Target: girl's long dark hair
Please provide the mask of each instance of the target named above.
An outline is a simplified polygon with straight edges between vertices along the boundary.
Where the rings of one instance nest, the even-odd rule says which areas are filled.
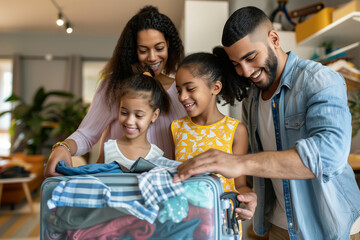
[[[213,50],[213,54],[209,53],[201,52],[192,54],[186,57],[180,65],[179,68],[183,67],[189,70],[194,77],[197,77],[208,80],[209,85],[216,82],[218,80],[220,80],[222,84],[222,88],[218,96],[225,101],[224,105],[227,104],[234,105],[236,100],[240,101],[244,98],[248,96],[247,90],[250,85],[250,83],[248,79],[239,76],[236,72],[234,67],[228,57],[223,47],[215,47]],[[217,100],[220,102],[220,99]]]

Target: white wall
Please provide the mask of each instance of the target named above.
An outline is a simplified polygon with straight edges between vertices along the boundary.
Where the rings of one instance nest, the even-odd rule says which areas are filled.
[[[222,29],[229,15],[229,5],[227,1],[208,1],[190,0],[186,0],[184,10],[184,46],[186,55],[197,52],[212,52],[213,47],[221,45]],[[218,107],[221,112],[226,115],[229,115],[229,105],[222,106],[219,103]]]
[[[184,41],[185,53],[187,54],[201,51],[210,52],[212,51],[213,47],[221,45],[221,39],[223,27],[229,15],[229,5],[227,1],[206,1],[186,0],[185,2],[184,19],[185,23],[184,34]]]
[[[99,36],[95,35],[78,35],[58,34],[36,33],[7,33],[9,34],[0,33],[0,55],[10,55],[16,53],[26,55],[40,55],[51,54],[61,56],[65,56],[75,54],[94,57],[110,57],[120,34],[118,35],[103,35]]]

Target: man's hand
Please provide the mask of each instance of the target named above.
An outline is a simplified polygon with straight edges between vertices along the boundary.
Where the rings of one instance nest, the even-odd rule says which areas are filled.
[[[192,176],[208,172],[213,172],[218,173],[222,175],[227,178],[235,178],[243,175],[238,157],[238,155],[229,154],[225,152],[215,149],[211,149],[207,151],[198,155],[191,159],[189,159],[183,163],[178,167],[178,173],[174,177],[174,182],[183,181]]]

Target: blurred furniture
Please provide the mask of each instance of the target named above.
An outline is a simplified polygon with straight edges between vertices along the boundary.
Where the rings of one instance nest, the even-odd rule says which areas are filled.
[[[30,179],[25,179],[23,182],[28,181],[26,183],[30,195],[34,190],[39,190],[44,179],[43,175],[44,169],[44,163],[46,159],[44,155],[26,155],[22,153],[16,153],[9,156],[1,157],[3,159],[9,159],[11,163],[11,161],[17,159],[21,159],[26,163],[31,165],[31,168],[29,170],[32,174],[30,175]],[[13,182],[15,183],[8,183],[3,186],[2,193],[0,201],[3,204],[12,204],[12,209],[14,206],[14,204],[22,202],[26,197],[26,191],[23,186],[22,182]],[[15,177],[13,180],[15,181]]]
[[[29,188],[28,183],[35,179],[37,175],[36,173],[31,173],[30,176],[26,177],[22,177],[6,178],[1,178],[0,181],[0,201],[2,196],[3,186],[6,184],[12,184],[21,183],[23,190],[24,193],[29,205],[30,209],[32,215],[34,215],[34,210],[32,202],[32,200]],[[1,200],[0,203],[1,205]]]

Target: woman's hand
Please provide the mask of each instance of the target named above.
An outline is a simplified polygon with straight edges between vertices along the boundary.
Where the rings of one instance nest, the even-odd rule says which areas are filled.
[[[58,176],[62,176],[62,174],[56,172],[56,170],[55,170],[58,163],[62,160],[68,165],[66,166],[72,166],[71,154],[70,153],[64,146],[57,146],[52,152],[47,162],[45,172],[44,171],[44,176],[45,178],[49,177]]]

